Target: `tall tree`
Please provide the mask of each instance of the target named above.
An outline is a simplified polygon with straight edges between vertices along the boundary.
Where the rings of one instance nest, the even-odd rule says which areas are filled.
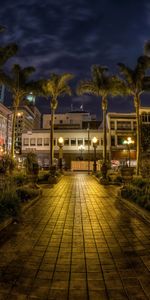
[[[11,43],[5,46],[0,46],[0,69],[1,69],[8,59],[17,53],[18,49],[18,47],[15,43]],[[5,27],[0,25],[0,33],[1,33],[5,32],[6,28]]]
[[[138,58],[137,63],[134,69],[128,68],[125,64],[121,63],[118,64],[120,71],[121,75],[123,75],[123,80],[122,82],[124,90],[126,90],[126,94],[131,96],[133,97],[136,114],[136,157],[137,161],[136,170],[136,174],[139,175],[140,163],[140,118],[139,114],[140,104],[140,97],[144,90],[148,89],[148,87],[149,77],[146,77],[145,74],[150,65],[150,58],[149,58],[145,56],[142,56]]]
[[[90,80],[81,80],[77,88],[77,93],[80,95],[87,93],[88,94],[92,94],[101,98],[102,100],[103,121],[103,162],[106,166],[107,158],[107,132],[106,121],[106,117],[108,102],[108,97],[111,96],[116,96],[119,94],[121,81],[120,80],[117,76],[111,76],[108,71],[108,69],[109,68],[101,66],[96,65],[92,66],[92,79]]]
[[[69,95],[71,96],[71,89],[68,83],[74,76],[72,74],[67,73],[60,75],[56,74],[52,74],[50,75],[50,79],[43,81],[42,85],[43,95],[47,97],[50,97],[50,101],[51,117],[50,136],[50,166],[52,166],[54,162],[54,118],[55,112],[57,108],[58,104],[58,99],[60,96]]]
[[[11,154],[13,158],[14,156],[15,142],[15,130],[17,111],[20,104],[20,103],[27,94],[32,91],[34,84],[34,82],[29,80],[30,75],[35,71],[34,67],[30,66],[32,67],[21,68],[21,66],[17,64],[16,64],[12,67],[11,72],[11,73],[12,74],[8,75],[5,73],[4,72],[0,74],[0,79],[4,84],[8,86],[12,93],[13,97],[13,116],[12,133],[12,137]]]

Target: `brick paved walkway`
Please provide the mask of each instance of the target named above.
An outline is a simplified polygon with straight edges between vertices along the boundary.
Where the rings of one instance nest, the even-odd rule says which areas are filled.
[[[149,274],[150,266],[150,233],[148,225],[130,215],[121,209],[115,198],[113,187],[105,187],[101,186],[92,178],[87,175],[81,174],[70,176],[66,176],[53,188],[49,189],[45,189],[43,198],[34,205],[24,216],[21,224],[13,225],[13,231],[6,233],[9,235],[5,240],[1,241],[0,250],[0,299],[18,300],[33,299],[83,300],[124,299],[150,299],[150,278]]]

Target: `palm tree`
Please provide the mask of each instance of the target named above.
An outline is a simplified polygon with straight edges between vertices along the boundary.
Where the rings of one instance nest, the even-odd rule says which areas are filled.
[[[15,130],[17,111],[20,104],[20,103],[27,94],[32,91],[32,89],[34,85],[33,81],[30,81],[28,80],[30,75],[35,71],[34,67],[31,67],[21,68],[21,66],[17,64],[15,64],[12,68],[10,76],[3,72],[0,75],[0,79],[4,84],[8,86],[12,93],[13,97],[13,115],[12,134],[12,139],[11,152],[11,156],[14,157],[15,141]]]
[[[96,95],[96,96],[101,97],[102,101],[103,121],[103,164],[106,165],[107,157],[107,134],[106,119],[107,107],[108,105],[107,100],[109,96],[114,96],[118,95],[120,88],[120,86],[121,82],[117,76],[110,76],[108,72],[108,68],[101,66],[96,65],[92,66],[92,79],[90,80],[86,80],[80,81],[80,82],[77,88],[77,93],[80,95],[84,94],[84,93]]]
[[[52,166],[54,161],[54,118],[55,112],[57,108],[58,104],[58,98],[67,94],[67,95],[71,96],[71,89],[68,83],[74,76],[73,75],[68,73],[65,73],[61,75],[56,74],[52,74],[50,75],[50,79],[43,81],[42,85],[43,95],[47,97],[50,97],[51,118],[50,135],[50,166]]]
[[[1,47],[0,48],[0,70],[2,67],[6,62],[9,58],[16,54],[18,50],[18,46],[15,43],[11,43],[5,46]],[[3,33],[6,29],[5,27],[0,25],[0,33]]]
[[[128,67],[124,64],[123,63],[119,63],[118,65],[120,69],[120,73],[123,75],[123,79],[122,84],[124,90],[127,95],[131,95],[132,96],[134,100],[134,104],[136,112],[136,140],[136,156],[137,162],[136,171],[136,175],[139,175],[140,161],[140,119],[139,115],[140,101],[140,97],[144,90],[148,89],[148,77],[144,76],[146,71],[150,65],[150,58],[149,58],[145,56],[142,56],[138,58],[137,63],[134,69],[132,69]]]

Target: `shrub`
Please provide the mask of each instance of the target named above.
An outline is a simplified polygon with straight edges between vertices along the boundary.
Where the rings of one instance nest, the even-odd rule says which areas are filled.
[[[47,183],[50,175],[50,173],[48,172],[40,174],[39,173],[38,179],[38,183]]]
[[[135,202],[142,207],[143,207],[148,210],[150,210],[150,192],[148,186],[148,181],[141,178],[135,178],[132,182],[132,184],[126,186],[122,189],[121,190],[121,196],[126,199],[131,200]]]
[[[15,184],[19,186],[24,185],[27,181],[27,176],[26,175],[22,173],[17,173],[19,174],[15,174],[13,177],[13,180]]]
[[[17,190],[17,194],[21,202],[24,202],[32,199],[38,196],[40,192],[40,190],[39,189],[35,189],[28,187],[19,187]]]
[[[34,175],[38,175],[39,169],[38,161],[37,159],[37,155],[35,153],[31,152],[29,153],[28,153],[26,158],[25,161],[25,165],[27,173],[31,175],[31,174]]]
[[[0,198],[0,219],[1,221],[9,216],[14,217],[18,216],[20,212],[20,203],[19,198],[14,188],[10,187],[12,188],[7,189],[2,191]]]
[[[100,178],[102,175],[100,171],[98,172],[97,172],[95,176],[98,178]]]
[[[133,185],[141,189],[145,187],[148,183],[147,179],[144,179],[140,177],[135,177],[132,181],[132,185]]]

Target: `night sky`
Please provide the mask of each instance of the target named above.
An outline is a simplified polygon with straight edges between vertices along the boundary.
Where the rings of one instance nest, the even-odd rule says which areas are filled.
[[[144,43],[150,39],[150,4],[149,0],[84,0],[30,0],[26,1],[16,0],[1,0],[0,16],[1,24],[7,26],[7,31],[0,36],[1,40],[1,44],[12,42],[16,42],[20,49],[16,57],[9,61],[9,65],[13,63],[18,63],[24,66],[32,65],[36,67],[36,78],[48,77],[50,73],[55,72],[59,73],[70,72],[76,76],[73,82],[74,91],[79,79],[86,79],[90,78],[90,72],[92,64],[98,64],[108,66],[113,73],[118,71],[117,63],[122,62],[134,68],[137,57],[143,54]],[[86,95],[82,97],[78,97],[74,94],[71,98],[67,97],[60,99],[58,112],[69,111],[72,103],[73,108],[79,108],[82,103],[85,110],[89,110],[93,113],[100,112],[100,106],[101,102],[98,98]],[[109,100],[109,111],[129,111],[133,110],[133,100],[122,98],[115,98]],[[42,107],[42,112],[47,111],[48,103],[46,99],[38,101],[39,107]],[[143,97],[142,101],[142,105],[146,105],[150,104],[148,97]]]

